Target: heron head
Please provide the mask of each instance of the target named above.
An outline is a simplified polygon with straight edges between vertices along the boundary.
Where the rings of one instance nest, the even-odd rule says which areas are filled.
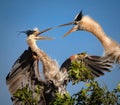
[[[29,36],[35,34],[33,35],[38,36],[40,32],[38,28],[37,27],[32,30],[22,31],[20,32],[27,34],[27,36]]]
[[[25,31],[20,31],[23,33],[27,34],[27,36],[29,36],[35,32],[35,30],[29,30]]]
[[[82,13],[81,11],[75,18],[74,20],[74,24],[72,25],[76,25],[70,29],[67,33],[65,33],[63,37],[64,37],[75,31],[81,31],[79,30],[86,31],[93,33],[95,32],[95,29],[101,29],[100,25],[94,20],[90,17],[86,15],[87,16],[83,16]]]
[[[33,30],[21,31],[23,33],[27,34],[28,37],[32,35],[32,37],[36,40],[51,40],[54,39],[46,36],[41,36],[40,33],[41,34],[51,29],[49,28],[44,30],[40,32],[38,29],[39,28],[34,28]],[[39,34],[40,36],[38,36]]]
[[[63,38],[64,37],[75,31],[80,30],[80,24],[83,17],[82,11],[80,11],[80,13],[76,15],[72,24],[76,26],[72,27],[66,34],[64,34]]]

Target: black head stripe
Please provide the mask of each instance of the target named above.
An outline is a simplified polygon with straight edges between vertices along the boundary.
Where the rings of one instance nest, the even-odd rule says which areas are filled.
[[[79,14],[77,14],[74,20],[75,21],[80,21],[82,18],[83,14],[82,13],[82,9]]]

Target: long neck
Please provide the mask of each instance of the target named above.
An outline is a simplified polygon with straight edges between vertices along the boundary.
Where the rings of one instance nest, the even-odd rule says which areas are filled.
[[[95,21],[89,17],[86,17],[85,22],[84,21],[85,26],[83,27],[84,29],[85,30],[90,32],[97,37],[100,42],[101,42],[104,47],[105,51],[110,50],[112,46],[113,47],[114,47],[118,44],[115,42],[107,36],[100,25]]]
[[[56,61],[51,59],[49,56],[40,49],[38,47],[36,44],[36,40],[32,37],[30,35],[27,39],[27,42],[29,46],[32,50],[33,51],[35,52],[41,61],[43,65],[43,69],[44,75],[46,80],[48,81],[52,80],[55,86],[58,87],[58,92],[62,93],[63,94],[67,92],[66,90],[66,86],[65,88],[64,83],[65,79],[67,79],[67,72],[61,72],[59,69],[59,67]]]
[[[36,44],[36,40],[32,37],[30,35],[27,39],[27,42],[30,47],[31,47],[32,51],[34,51],[37,55],[41,61],[43,65],[43,71],[46,79],[49,79],[53,77],[51,76],[55,77],[54,76],[59,70],[59,68],[57,62],[53,60],[44,52],[40,49],[38,47]]]

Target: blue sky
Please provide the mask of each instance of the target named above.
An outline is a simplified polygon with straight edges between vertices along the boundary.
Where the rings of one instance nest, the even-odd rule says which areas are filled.
[[[108,35],[119,43],[120,43],[120,12],[119,14],[120,8],[120,1],[118,0],[83,0],[9,0],[11,1],[5,0],[1,0],[0,7],[0,33],[1,31],[0,46],[1,51],[0,58],[0,72],[1,70],[0,77],[0,101],[1,105],[12,105],[10,98],[10,96],[5,80],[6,75],[8,74],[12,66],[15,61],[22,53],[27,47],[26,40],[26,36],[23,34],[19,34],[19,32],[37,27],[41,30],[42,30],[49,27],[58,25],[64,23],[71,22],[74,18],[77,13],[81,10],[83,10],[83,13],[90,16],[100,23],[107,34]],[[71,35],[63,39],[61,36],[71,28],[71,26],[67,26],[69,27],[64,27],[55,29],[43,34],[44,35],[55,38],[55,40],[49,41],[46,40],[37,42],[39,47],[45,51],[52,58],[57,60],[60,65],[61,65],[63,61],[71,55],[74,54],[82,52],[86,52],[91,55],[102,55],[103,53],[103,48],[101,44],[94,36],[87,32],[80,32],[80,31],[72,33]],[[111,73],[106,73],[105,76],[96,79],[100,82],[104,83],[109,87],[107,88],[111,89],[115,88],[118,83],[119,81],[120,83],[120,71],[119,69],[115,67],[112,71]],[[68,87],[68,91],[72,94],[76,92],[83,86],[80,82],[77,86],[71,86],[71,83]]]

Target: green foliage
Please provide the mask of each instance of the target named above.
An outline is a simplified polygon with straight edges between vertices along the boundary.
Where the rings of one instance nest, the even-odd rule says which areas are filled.
[[[79,82],[82,81],[86,82],[87,81],[87,83],[85,84],[86,88],[82,88],[79,92],[75,94],[71,97],[67,95],[61,95],[57,93],[56,97],[52,103],[51,105],[119,105],[120,103],[120,82],[117,87],[117,88],[110,92],[105,85],[101,86],[98,82],[93,79],[95,78],[91,75],[91,71],[86,68],[85,67],[84,63],[81,61],[77,62],[79,61],[73,61],[71,65],[69,69],[70,69],[69,72],[69,77],[74,85]],[[90,80],[88,81],[86,80]]]
[[[108,87],[104,85],[105,84],[101,85],[96,81],[94,79],[92,75],[91,74],[90,70],[86,69],[84,64],[81,60],[81,62],[78,62],[76,61],[72,63],[70,67],[69,76],[72,81],[74,85],[79,82],[82,81],[86,82],[85,87],[83,88],[78,92],[71,96],[70,97],[69,93],[64,94],[56,93],[55,97],[50,104],[51,105],[120,105],[120,82],[118,85],[114,90],[110,91],[106,88]],[[19,90],[14,94],[14,98],[18,99],[19,102],[20,100],[23,104],[24,105],[38,105],[38,97],[40,97],[40,95],[41,87],[38,85],[35,90],[34,92],[27,88],[29,87],[27,86],[21,89],[17,89]],[[33,94],[35,94],[34,96],[33,98]],[[88,80],[90,81],[87,81]]]
[[[56,97],[55,98],[50,104],[51,105],[74,105],[74,99],[70,97],[72,96],[69,95],[69,93],[64,94],[56,93]]]
[[[93,80],[90,80],[89,83],[87,83],[85,84],[86,88],[83,88],[77,93],[72,96],[71,97],[68,93],[66,94],[60,95],[62,94],[56,93],[56,97],[55,98],[51,103],[50,105],[120,105],[120,83],[117,87],[117,88],[110,92],[105,85],[100,86],[100,85],[97,81]]]
[[[87,69],[82,61],[83,60],[79,61],[74,61],[72,62],[70,67],[69,68],[69,72],[68,70],[69,77],[71,80],[73,84],[75,84],[81,81],[84,81],[85,83],[85,81],[93,79],[93,76],[91,75],[91,71]]]
[[[22,102],[22,105],[37,105],[38,101],[39,98],[38,98],[40,95],[40,87],[38,84],[34,92],[28,88],[28,85],[26,85],[26,87],[21,88],[23,89],[19,89],[14,93],[13,97],[16,99],[18,100],[16,101]]]
[[[56,93],[56,95],[54,99],[50,104],[51,105],[120,105],[120,82],[117,87],[117,88],[110,92],[105,85],[100,86],[100,84],[96,81],[94,79],[92,80],[91,80],[87,83],[85,85],[86,87],[81,89],[81,90],[72,96],[71,97],[69,93],[64,94]],[[34,98],[33,95],[34,94],[29,88],[28,90],[28,86],[25,87],[21,89],[17,89],[19,90],[14,94],[14,98],[19,99],[17,100],[22,102],[22,105],[39,105],[37,104],[38,102],[38,97],[40,97],[40,86],[37,87],[35,91],[36,94]]]
[[[77,93],[72,96],[75,100],[75,105],[118,105],[120,104],[119,100],[120,102],[120,92],[118,88],[117,88],[110,92],[111,91],[108,91],[106,86],[105,85],[101,87],[98,83],[97,81],[92,80],[87,84],[87,88],[84,88],[80,90],[81,91]]]

